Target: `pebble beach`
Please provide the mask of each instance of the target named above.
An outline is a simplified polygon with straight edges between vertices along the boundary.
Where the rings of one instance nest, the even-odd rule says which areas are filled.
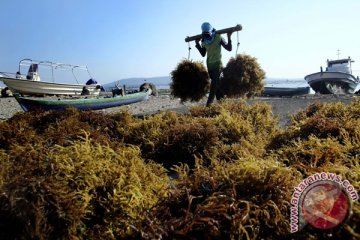
[[[247,100],[248,104],[253,104],[257,102],[264,102],[272,106],[273,114],[277,116],[281,127],[286,126],[289,122],[290,118],[290,114],[294,114],[304,109],[313,103],[318,102],[328,103],[331,102],[341,102],[345,104],[351,103],[354,99],[358,97],[357,95],[323,95],[312,94],[288,98],[274,97],[257,97]],[[206,102],[206,98],[205,98],[198,102],[181,102],[180,98],[175,98],[167,93],[162,93],[157,96],[151,96],[148,101],[141,102],[128,105],[100,110],[96,110],[98,111],[110,114],[126,109],[134,115],[138,116],[154,114],[164,111],[173,111],[181,113],[186,113],[191,107],[196,105],[205,106]],[[4,121],[10,118],[15,114],[23,111],[13,96],[7,98],[0,98],[0,121]]]

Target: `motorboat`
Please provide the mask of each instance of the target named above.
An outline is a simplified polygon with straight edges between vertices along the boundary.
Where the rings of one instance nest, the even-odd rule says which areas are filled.
[[[34,95],[38,96],[47,95],[80,95],[85,93],[88,95],[100,95],[101,87],[91,76],[87,66],[75,65],[60,63],[56,63],[48,61],[39,61],[28,59],[24,59],[19,62],[19,69],[15,74],[13,73],[0,72],[0,80],[14,93],[18,93],[22,95]],[[86,73],[87,80],[84,84],[80,84],[74,71],[78,72],[78,70]],[[55,76],[57,72],[62,72],[57,75],[67,76],[61,81],[55,81]],[[40,73],[46,75],[50,80],[43,81],[40,76]],[[27,75],[21,73],[24,67],[28,68]],[[62,74],[63,70],[71,74]],[[67,79],[72,76],[75,79]],[[70,82],[76,82],[77,83],[67,83]]]
[[[325,94],[353,94],[356,88],[359,83],[359,76],[355,77],[352,73],[351,65],[354,61],[349,57],[348,58],[335,60],[327,60],[327,66],[324,72],[321,66],[320,68],[320,72],[315,73],[305,76],[305,79],[311,87],[316,93]]]

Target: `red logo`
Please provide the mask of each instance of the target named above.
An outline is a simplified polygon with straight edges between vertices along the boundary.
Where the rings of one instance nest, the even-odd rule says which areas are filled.
[[[322,181],[314,184],[303,193],[301,204],[301,213],[304,219],[311,225],[316,228],[321,229],[328,229],[333,228],[345,222],[351,211],[351,202],[346,192],[337,184],[333,182],[329,181]]]

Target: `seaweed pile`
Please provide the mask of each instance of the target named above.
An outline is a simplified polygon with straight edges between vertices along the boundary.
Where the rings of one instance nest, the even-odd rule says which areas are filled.
[[[142,118],[137,118],[124,111],[111,115],[89,111],[68,110],[31,113],[18,113],[12,118],[0,124],[0,239],[7,239],[214,239],[354,239],[360,237],[360,202],[353,203],[353,214],[341,228],[319,231],[308,225],[296,233],[290,234],[290,201],[293,190],[304,178],[316,172],[333,172],[348,180],[356,189],[360,189],[360,101],[355,101],[348,105],[338,104],[315,104],[293,116],[291,126],[280,129],[269,105],[262,103],[248,105],[245,101],[229,99],[210,107],[194,106],[188,114],[178,114],[174,112],[164,112]]]

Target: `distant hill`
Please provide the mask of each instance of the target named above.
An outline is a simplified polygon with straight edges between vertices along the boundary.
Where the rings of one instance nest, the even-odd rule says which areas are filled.
[[[146,83],[151,83],[155,85],[158,88],[168,87],[171,82],[171,80],[170,76],[164,76],[160,77],[142,78],[130,78],[118,80],[113,82],[102,85],[105,89],[107,91],[111,91],[111,89],[115,87],[115,83],[121,86],[125,85],[127,89],[132,88],[137,88],[142,84],[148,82]]]

